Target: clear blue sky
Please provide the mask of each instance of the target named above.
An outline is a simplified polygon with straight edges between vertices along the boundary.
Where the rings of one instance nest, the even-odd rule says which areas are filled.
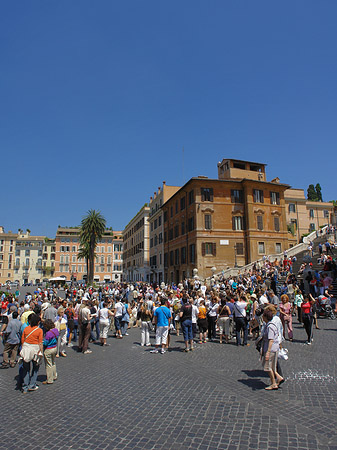
[[[217,176],[217,162],[226,157],[266,162],[268,180],[276,176],[295,187],[307,189],[310,183],[321,183],[324,200],[336,199],[337,91],[337,4],[335,0],[318,2],[311,0],[274,2],[270,1],[196,0],[96,1],[88,0],[28,1],[3,2],[0,6],[0,74],[1,224],[9,231],[30,228],[33,234],[54,236],[58,225],[77,225],[88,208],[99,209],[114,229],[122,229],[165,179],[168,184],[179,185],[196,175]]]

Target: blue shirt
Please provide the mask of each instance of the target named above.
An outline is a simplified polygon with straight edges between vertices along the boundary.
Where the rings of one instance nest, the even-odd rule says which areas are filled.
[[[157,317],[157,325],[158,327],[163,326],[168,326],[169,324],[169,318],[171,318],[171,314],[170,309],[165,306],[159,306],[155,311],[154,316]]]
[[[20,320],[18,319],[12,319],[9,323],[5,331],[5,333],[9,333],[8,334],[7,342],[10,344],[18,344],[20,343],[21,333],[21,327],[22,325]]]

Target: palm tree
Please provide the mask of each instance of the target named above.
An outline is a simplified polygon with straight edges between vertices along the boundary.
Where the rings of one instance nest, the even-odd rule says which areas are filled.
[[[105,230],[106,226],[106,222],[105,218],[101,215],[100,211],[93,210],[89,210],[86,216],[82,219],[81,223],[80,238],[80,245],[82,249],[87,249],[88,269],[88,284],[91,285],[93,284],[94,272],[94,267],[95,249],[97,244],[101,238]]]
[[[78,261],[80,259],[85,259],[86,265],[86,272],[88,277],[89,269],[89,245],[85,244],[84,246],[79,247],[77,257]],[[94,257],[96,256],[94,253]]]

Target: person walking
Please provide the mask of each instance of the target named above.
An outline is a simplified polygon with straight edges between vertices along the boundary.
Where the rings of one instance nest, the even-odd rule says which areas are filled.
[[[280,312],[280,317],[282,324],[283,328],[283,332],[284,340],[286,337],[285,331],[287,328],[288,337],[290,341],[293,341],[292,315],[292,306],[289,300],[289,299],[288,295],[284,294],[281,297],[281,303],[279,308]]]
[[[192,304],[190,304],[187,295],[182,298],[183,304],[179,313],[180,317],[181,326],[183,333],[185,345],[184,351],[187,352],[194,349],[193,344],[192,318]]]
[[[140,308],[137,316],[141,322],[141,346],[150,346],[150,332],[149,334],[151,319],[152,321],[152,313],[148,306],[148,302],[141,300],[140,301]]]
[[[304,298],[304,300],[301,306],[302,314],[302,318],[305,329],[307,336],[307,340],[306,344],[311,346],[313,338],[312,334],[313,314],[313,306],[315,302],[315,300],[312,296],[311,294],[306,294]]]
[[[247,303],[243,297],[242,298],[238,297],[238,298],[234,304],[234,309],[233,309],[235,325],[236,331],[235,330],[236,336],[236,346],[243,345],[241,346],[247,345],[248,336],[248,332],[246,316],[246,311]],[[241,330],[243,330],[243,343],[241,343]]]
[[[104,300],[103,304],[103,308],[99,309],[98,312],[99,327],[100,345],[103,346],[108,346],[107,341],[107,337],[110,323],[109,319],[113,317],[113,313],[107,308],[108,304]]]
[[[57,351],[59,332],[52,320],[48,319],[44,321],[43,325],[46,332],[43,342],[44,353],[44,358],[46,370],[47,379],[41,384],[53,384],[57,377],[56,365],[55,360]]]
[[[40,318],[37,314],[33,313],[29,315],[28,320],[29,325],[23,330],[22,339],[21,337],[22,348],[20,354],[23,360],[22,371],[22,376],[23,380],[22,385],[22,391],[25,395],[30,391],[38,390],[37,379],[39,368],[39,363],[40,353],[42,356],[43,348],[43,331],[39,326]]]

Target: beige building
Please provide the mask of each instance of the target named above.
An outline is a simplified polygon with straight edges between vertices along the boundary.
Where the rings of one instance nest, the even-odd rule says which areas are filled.
[[[14,278],[14,266],[15,246],[16,240],[18,235],[13,233],[10,231],[6,233],[4,227],[0,225],[0,283],[5,283],[8,281],[13,281],[18,278]]]
[[[15,252],[15,256],[14,279],[19,281],[20,284],[27,283],[32,283],[34,284],[42,282],[43,276],[43,266],[42,262],[43,256],[43,247],[46,236],[31,236],[29,229],[25,233],[19,233],[16,240]]]
[[[46,238],[43,247],[43,258],[42,262],[43,266],[43,278],[46,280],[54,276],[55,271],[55,267],[56,251],[55,239],[50,239]]]
[[[147,202],[131,220],[124,229],[123,234],[124,251],[123,254],[123,281],[149,281],[150,277],[149,256],[149,220],[150,208]]]
[[[300,242],[302,236],[316,230],[323,226],[331,223],[334,207],[332,203],[328,202],[316,202],[307,200],[303,189],[292,189],[292,188],[285,191],[286,212],[287,216],[287,223],[291,232],[296,239],[296,242]]]
[[[149,208],[150,208],[149,220],[150,232],[150,247],[149,251],[150,253],[149,257],[150,265],[150,282],[160,284],[164,279],[164,245],[163,213],[161,206],[175,193],[181,188],[177,186],[168,186],[164,180],[162,188],[158,187],[158,191],[154,192],[154,196],[150,198]]]

